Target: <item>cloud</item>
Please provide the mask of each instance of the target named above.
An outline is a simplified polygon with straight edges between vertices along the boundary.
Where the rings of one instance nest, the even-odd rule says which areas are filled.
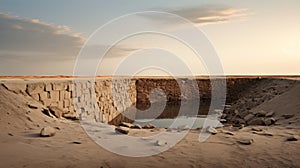
[[[197,26],[202,26],[210,24],[218,24],[231,22],[244,20],[246,17],[250,15],[248,9],[242,8],[236,8],[220,6],[212,5],[207,6],[195,7],[176,9],[178,10],[161,9],[158,11],[164,11],[178,15],[187,19],[194,23]],[[162,13],[158,13],[154,15],[150,15],[140,14],[139,15],[148,19],[154,19],[157,21],[165,22],[161,19],[161,15],[162,15],[166,16]],[[174,24],[175,26],[177,24],[176,28],[180,28],[184,27],[181,22],[173,18],[170,18],[169,22],[173,22],[175,23],[172,25],[164,25],[169,28],[174,29]]]
[[[243,8],[234,8],[224,7],[210,6],[206,6],[208,7],[188,8],[179,10],[169,11],[172,13],[176,14],[185,18],[193,22],[198,26],[201,26],[209,24],[214,24],[225,23],[234,21],[238,19],[244,18],[249,15],[248,10]]]
[[[69,26],[51,24],[34,19],[23,18],[9,14],[4,13],[0,13],[0,57],[1,61],[10,59],[11,60],[27,61],[48,60],[65,60],[74,59],[76,56],[85,39],[78,34],[71,33]]]

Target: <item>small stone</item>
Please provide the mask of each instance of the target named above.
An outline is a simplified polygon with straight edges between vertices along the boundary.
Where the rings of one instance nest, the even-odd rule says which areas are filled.
[[[128,127],[118,126],[120,127],[116,127],[115,130],[117,132],[124,134],[128,134],[130,129]]]
[[[32,109],[38,109],[38,106],[32,104],[28,104],[28,107]]]
[[[49,126],[42,128],[40,134],[41,137],[51,137],[55,135],[56,133],[55,129]]]
[[[207,132],[213,135],[217,134],[218,132],[215,128],[211,127],[207,127],[206,132]]]
[[[122,122],[118,125],[120,126],[130,128],[132,128],[134,125],[130,123],[124,122]]]
[[[266,117],[271,117],[276,113],[273,111],[268,112],[265,116]]]
[[[283,118],[288,119],[294,117],[294,114],[283,114],[282,117],[285,117]]]
[[[222,130],[223,133],[229,135],[234,136],[235,134],[233,132],[224,130],[223,132]]]
[[[257,118],[253,119],[246,123],[249,125],[264,125],[265,123],[264,124],[264,119],[262,118]]]
[[[156,127],[149,123],[143,126],[144,129],[152,129]]]
[[[78,141],[75,141],[71,143],[75,144],[82,144],[82,143]]]
[[[158,146],[163,146],[167,145],[167,142],[164,140],[157,140],[155,144]]]
[[[136,129],[142,129],[142,126],[138,124],[133,125],[131,128]]]
[[[268,118],[264,120],[265,125],[268,126],[274,124],[275,124],[276,120],[273,118]]]
[[[258,132],[263,131],[263,129],[254,127],[252,129],[253,131],[257,131]]]
[[[261,111],[258,111],[254,113],[256,115],[254,116],[261,117],[265,117],[267,113],[267,112],[263,110],[259,110]]]
[[[79,120],[79,119],[74,111],[74,113],[69,113],[71,112],[63,114],[63,117],[67,119],[74,120]]]
[[[239,139],[241,140],[237,140],[237,142],[243,145],[249,145],[253,143],[255,141],[252,139]]]
[[[266,136],[273,136],[273,134],[269,132],[263,131],[264,132],[259,132],[253,131],[252,133],[254,134]]]
[[[297,136],[291,136],[287,138],[287,141],[298,141],[299,137]]]
[[[246,122],[250,121],[253,117],[254,118],[255,115],[251,114],[249,114],[245,116],[244,119]]]
[[[8,133],[9,136],[15,136],[11,133]]]

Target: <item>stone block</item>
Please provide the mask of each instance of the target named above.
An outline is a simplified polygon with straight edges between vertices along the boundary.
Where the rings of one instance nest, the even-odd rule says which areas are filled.
[[[26,90],[29,95],[31,95],[41,93],[44,91],[44,84],[42,83],[31,83],[33,84],[28,84],[27,86],[27,90]]]
[[[65,99],[65,91],[61,90],[59,92],[59,100],[62,101]]]
[[[65,91],[64,94],[64,99],[70,99],[71,97],[71,92],[67,91]]]
[[[50,91],[50,99],[54,102],[60,101],[59,100],[59,91]]]
[[[45,86],[45,91],[52,91],[53,90],[52,83],[46,83]]]
[[[32,94],[31,97],[35,100],[39,101],[39,94]]]
[[[64,101],[59,101],[58,103],[58,107],[62,109],[64,108]]]
[[[70,106],[70,99],[65,99],[63,102],[63,107],[66,108]]]
[[[48,92],[41,92],[43,93],[39,93],[39,100],[42,101],[48,99]]]
[[[53,83],[53,90],[57,91],[66,90],[66,87],[64,83]]]

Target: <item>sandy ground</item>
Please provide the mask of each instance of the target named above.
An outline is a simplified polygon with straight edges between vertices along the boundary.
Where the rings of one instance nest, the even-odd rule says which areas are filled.
[[[279,120],[275,125],[269,126],[248,126],[241,129],[237,129],[233,127],[225,127],[217,129],[220,132],[215,135],[210,136],[207,141],[200,143],[198,140],[200,130],[191,130],[182,141],[172,148],[164,152],[154,156],[138,158],[121,156],[108,151],[96,144],[85,132],[80,125],[78,121],[62,120],[51,118],[41,113],[40,107],[37,109],[30,109],[27,104],[34,103],[38,103],[28,97],[12,93],[0,85],[0,167],[111,167],[300,167],[300,141],[286,141],[289,136],[300,136],[300,84],[296,84],[287,91],[255,107],[255,110],[275,110],[275,117],[279,117],[283,114],[293,114],[292,118]],[[57,127],[56,136],[45,138],[39,137],[40,129],[46,126]],[[143,136],[155,133],[157,130],[132,130],[129,136]],[[255,140],[251,145],[244,145],[236,142],[245,138]],[[273,136],[268,135],[254,134],[252,128],[261,129]],[[225,132],[230,131],[235,135],[230,135]],[[112,132],[112,136],[116,133]]]

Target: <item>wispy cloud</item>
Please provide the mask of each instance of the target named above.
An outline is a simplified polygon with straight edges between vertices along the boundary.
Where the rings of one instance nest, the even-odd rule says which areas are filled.
[[[20,17],[5,13],[0,13],[0,59],[12,59],[24,60],[29,59],[29,61],[42,59],[46,60],[69,59],[73,59],[76,55],[85,40],[80,34],[71,33],[71,30],[68,26],[51,24],[37,20],[38,19],[31,19]]]
[[[219,7],[215,6],[208,6],[206,7],[198,7],[188,8],[179,10],[169,11],[172,13],[176,14],[185,18],[191,21],[197,25],[197,26],[201,26],[209,24],[217,24],[231,22],[247,17],[249,13],[248,9],[242,8]]]

